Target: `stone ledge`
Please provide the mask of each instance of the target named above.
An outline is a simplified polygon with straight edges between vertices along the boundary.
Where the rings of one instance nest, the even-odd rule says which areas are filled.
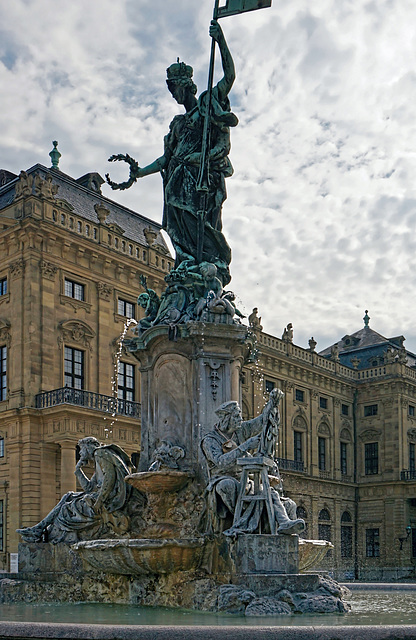
[[[292,592],[312,592],[319,588],[319,574],[265,574],[261,573],[255,574],[242,574],[231,576],[230,582],[240,586],[244,586],[253,591],[259,596],[269,595],[277,592],[282,589],[286,589]]]
[[[0,639],[4,640],[9,638],[27,640],[32,639],[55,640],[138,640],[181,640],[212,640],[290,640],[332,640],[402,640],[415,638],[415,626],[408,625],[370,626],[361,625],[336,627],[326,626],[313,627],[309,626],[280,626],[272,627],[236,626],[163,626],[152,625],[144,626],[124,626],[89,624],[83,624],[2,622],[0,626]]]

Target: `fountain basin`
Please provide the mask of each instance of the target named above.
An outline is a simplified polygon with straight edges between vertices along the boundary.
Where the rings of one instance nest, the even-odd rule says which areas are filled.
[[[143,493],[150,493],[155,494],[177,492],[184,488],[193,476],[191,473],[177,470],[169,470],[138,472],[125,477],[125,481]]]
[[[334,548],[331,542],[324,540],[313,540],[299,539],[299,571],[302,572],[310,569],[320,563],[328,551],[329,550]]]
[[[97,570],[119,575],[129,575],[168,574],[180,571],[189,571],[196,570],[201,564],[205,542],[202,538],[192,538],[188,539],[126,539],[83,541],[71,546],[81,557],[84,564]]]

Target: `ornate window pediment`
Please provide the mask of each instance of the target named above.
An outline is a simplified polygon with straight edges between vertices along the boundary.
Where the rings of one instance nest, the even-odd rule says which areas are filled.
[[[92,351],[91,341],[96,335],[95,333],[89,325],[82,321],[76,320],[69,320],[67,321],[63,321],[59,323],[58,327],[60,331],[60,335],[57,340],[61,344],[69,341],[83,346]]]
[[[7,347],[10,347],[11,338],[10,329],[11,325],[9,321],[4,319],[0,319],[0,340],[1,342],[6,343]]]
[[[304,417],[303,416],[298,414],[294,419],[293,422],[293,428],[297,430],[307,431],[307,423]]]
[[[382,432],[378,429],[366,429],[366,430],[362,432],[359,436],[360,440],[364,442],[369,442],[378,440],[380,437]]]
[[[328,437],[331,436],[331,430],[327,422],[326,421],[322,421],[319,425],[317,430],[319,434],[323,435]]]
[[[344,428],[340,433],[340,440],[346,442],[351,442],[352,440],[351,434],[349,430]]]
[[[407,430],[408,440],[413,443],[416,443],[416,430],[415,428],[411,428]]]

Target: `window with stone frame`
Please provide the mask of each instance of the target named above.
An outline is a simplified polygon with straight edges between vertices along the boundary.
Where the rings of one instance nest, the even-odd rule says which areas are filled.
[[[346,558],[353,558],[353,528],[351,515],[348,511],[344,511],[341,517],[341,557]]]
[[[265,391],[268,395],[275,387],[276,386],[274,381],[267,379],[265,381]]]
[[[0,296],[6,295],[8,290],[8,286],[7,277],[0,279]]]
[[[413,473],[416,471],[416,447],[415,443],[409,443],[409,471]]]
[[[408,406],[408,415],[411,417],[415,417],[416,413],[415,412],[415,406],[410,404]]]
[[[134,365],[124,362],[120,361],[118,367],[118,387],[117,391],[118,393],[118,397],[120,400],[135,401],[135,369]]]
[[[295,400],[298,402],[304,402],[305,394],[305,393],[303,390],[299,389],[295,389]]]
[[[380,557],[380,543],[379,528],[371,528],[366,530],[366,557]]]
[[[319,512],[318,517],[318,535],[319,539],[323,540],[332,541],[332,536],[331,517],[329,511],[325,508]],[[331,548],[327,553],[325,557],[329,557],[333,554]]]
[[[365,443],[365,475],[374,475],[378,474],[379,470],[378,442],[371,443]]]
[[[304,462],[303,443],[303,433],[299,431],[294,431],[294,461],[297,462]]]
[[[320,471],[325,471],[327,470],[326,447],[326,438],[320,437],[318,437],[318,467]]]
[[[345,442],[340,442],[340,466],[341,474],[343,475],[347,475],[348,473],[348,444]]]
[[[0,401],[6,400],[7,396],[7,346],[0,346],[0,374],[1,380],[0,397]]]
[[[5,529],[4,514],[4,500],[0,500],[0,552],[4,552],[4,533]]]
[[[85,285],[74,281],[67,278],[65,278],[64,283],[64,295],[75,299],[81,301],[85,301]]]
[[[4,458],[5,454],[5,441],[4,437],[0,435],[0,458]]]
[[[378,414],[378,406],[377,404],[373,404],[371,405],[365,405],[364,408],[364,417],[368,417],[375,416]]]
[[[320,396],[319,399],[319,407],[322,409],[327,410],[328,408],[328,399],[322,396]]]
[[[80,390],[84,389],[85,376],[84,367],[84,351],[70,347],[64,346],[64,386]]]
[[[123,316],[127,318],[136,318],[136,304],[122,298],[118,298],[118,304],[117,308],[118,314]]]

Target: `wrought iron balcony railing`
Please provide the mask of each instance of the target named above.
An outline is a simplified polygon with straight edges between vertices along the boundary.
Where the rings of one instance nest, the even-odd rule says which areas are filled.
[[[400,474],[400,480],[409,481],[415,481],[416,479],[416,470],[402,470]]]
[[[287,459],[281,458],[277,458],[277,461],[280,469],[283,470],[303,472],[305,471],[303,462]]]
[[[45,392],[35,396],[36,408],[41,409],[64,404],[68,404],[78,406],[111,414],[121,415],[136,418],[140,418],[141,412],[141,407],[140,403],[112,397],[88,391],[67,387],[66,387]]]

